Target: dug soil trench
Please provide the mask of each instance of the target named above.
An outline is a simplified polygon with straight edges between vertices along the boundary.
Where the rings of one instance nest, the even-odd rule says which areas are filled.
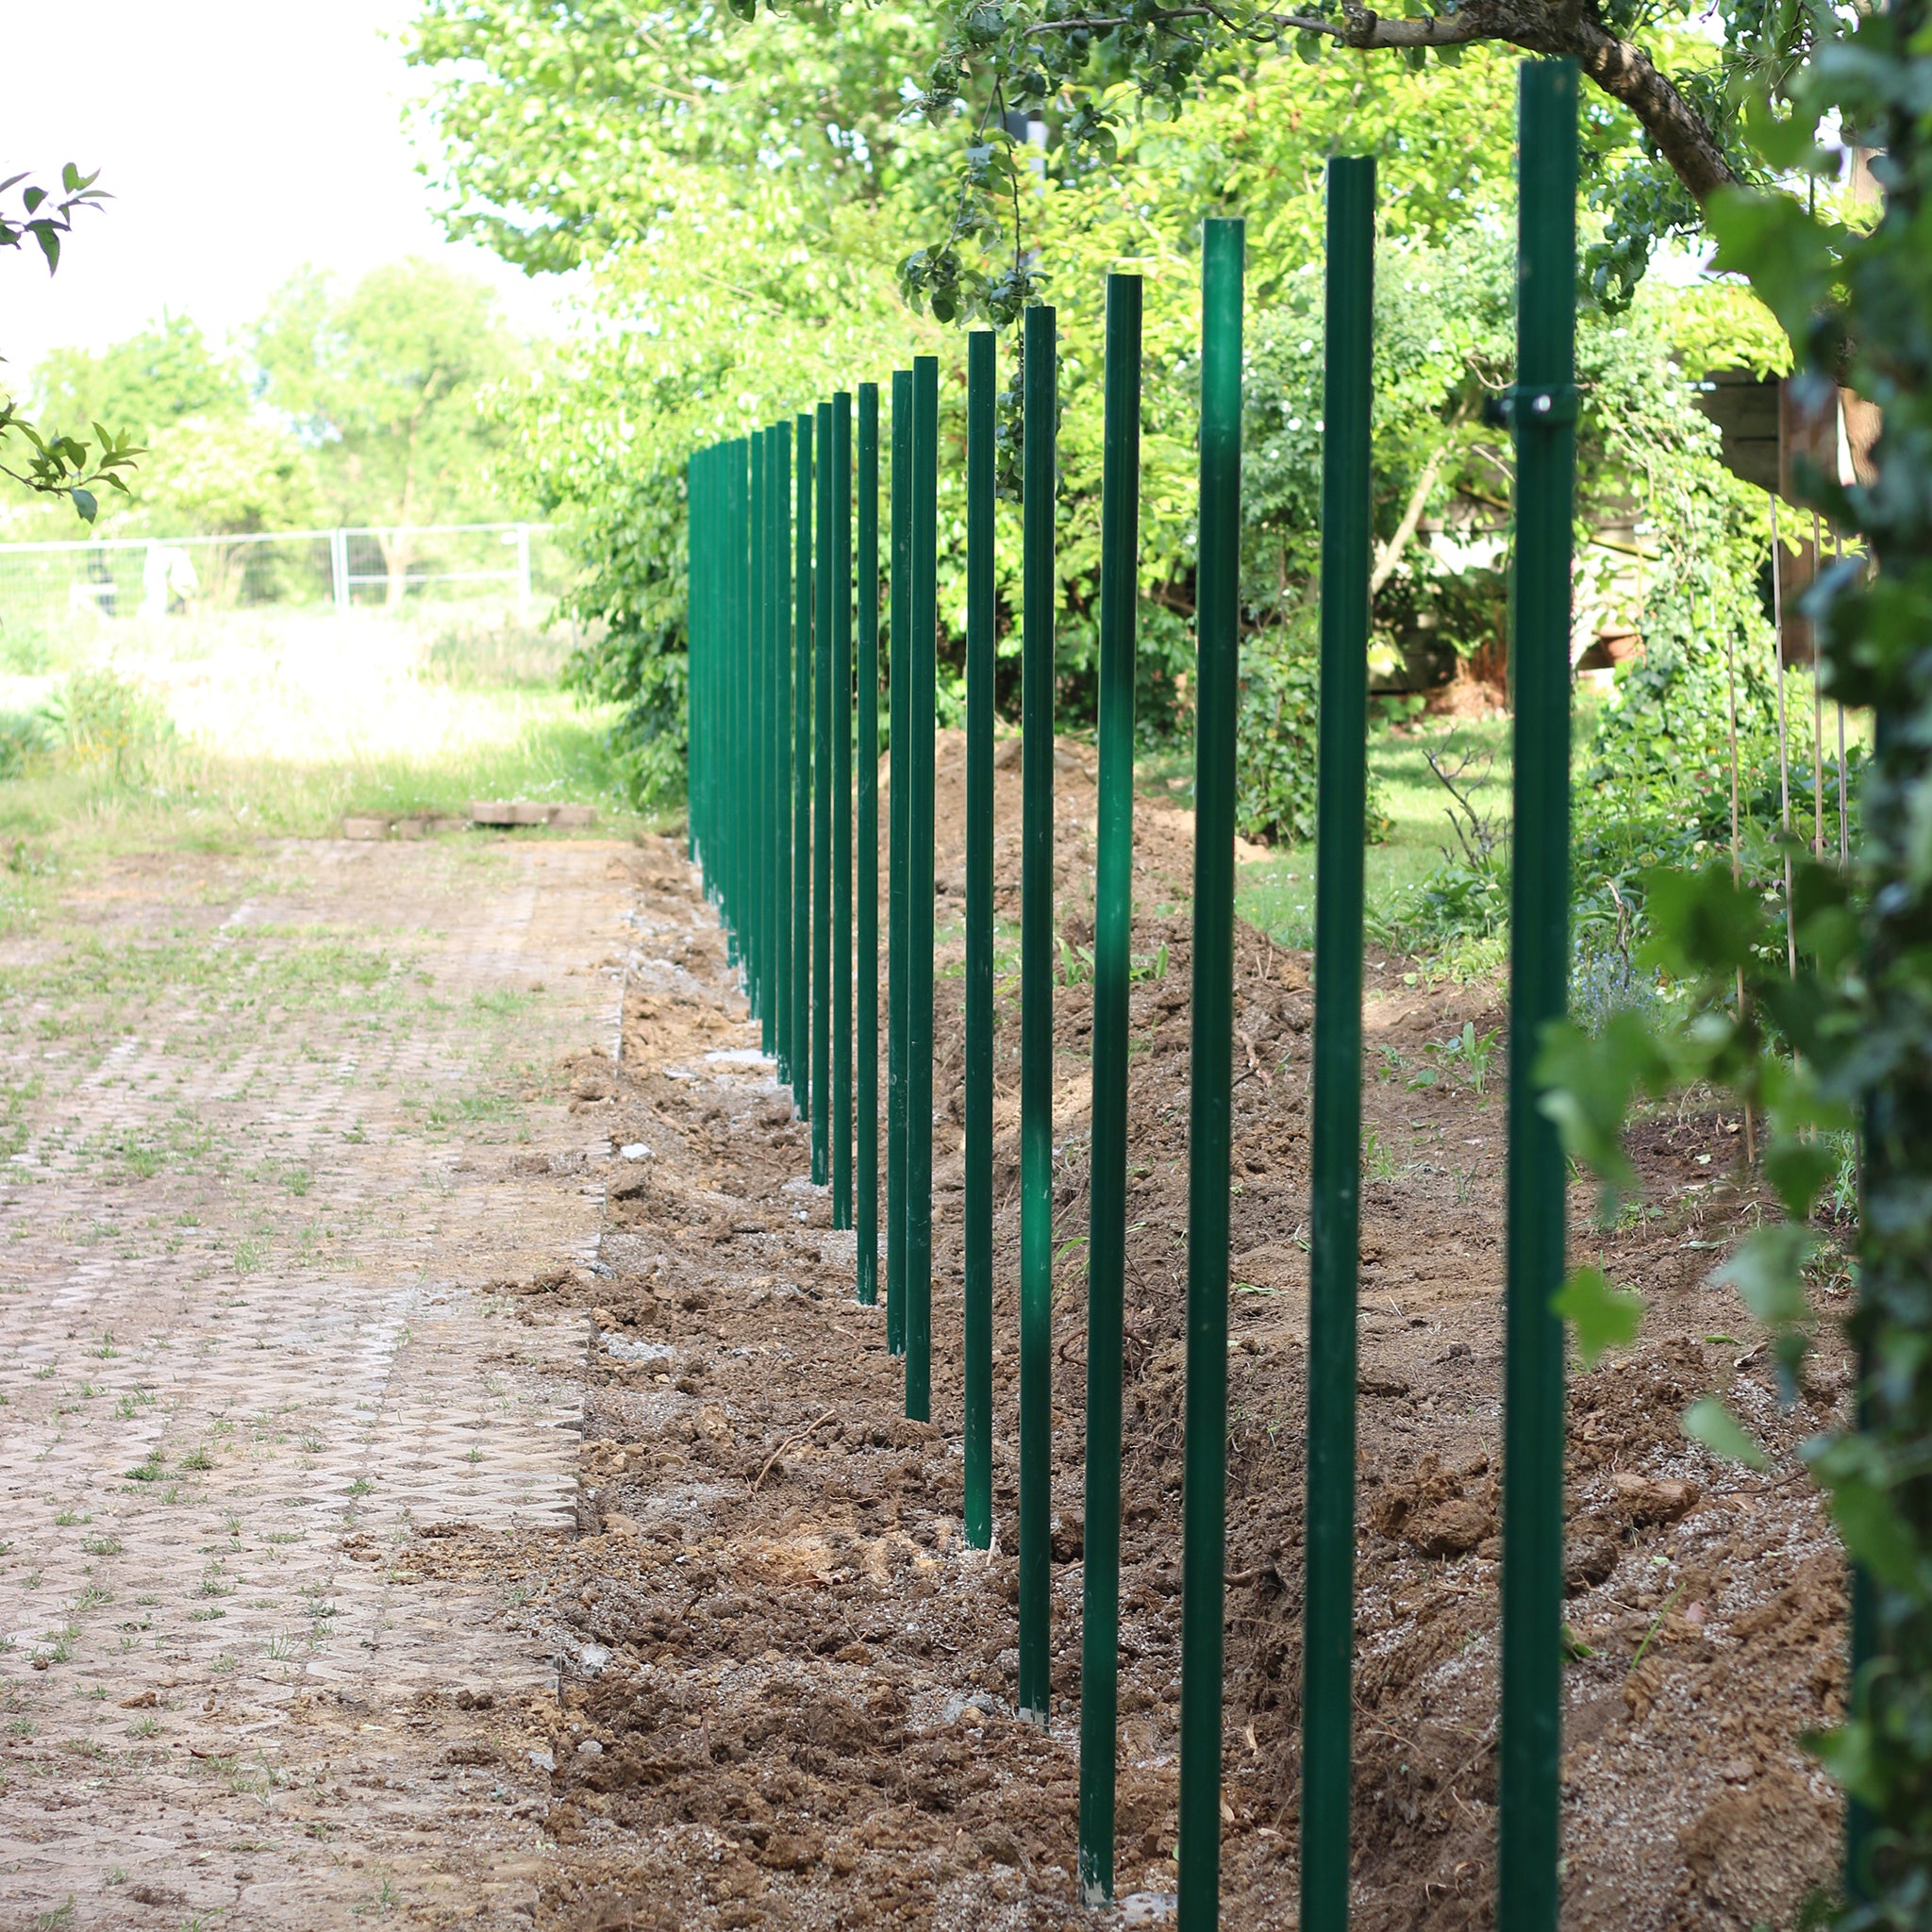
[[[1133,989],[1118,1892],[1115,1914],[1084,1914],[1074,1904],[1091,986],[1080,881],[1091,876],[1091,783],[1076,756],[1058,774],[1063,931],[1068,982],[1058,990],[1054,1722],[1043,1736],[1014,1717],[1018,981],[999,980],[994,1550],[965,1548],[959,1524],[960,1066],[958,741],[945,745],[940,796],[940,984],[933,1424],[903,1418],[881,1311],[856,1305],[852,1239],[809,1186],[807,1141],[732,989],[723,941],[681,854],[670,841],[645,853],[620,1060],[586,1056],[572,1071],[584,1128],[621,1150],[597,1260],[514,1282],[526,1320],[589,1319],[591,1336],[577,1535],[533,1530],[423,1539],[413,1559],[429,1574],[487,1575],[547,1594],[564,1636],[561,1700],[526,1715],[544,1726],[559,1874],[544,1881],[539,1922],[566,1927],[1052,1927],[1159,1922],[1174,1882],[1191,824],[1184,813],[1144,801],[1139,811]],[[1840,1557],[1795,1446],[1837,1412],[1850,1364],[1829,1342],[1789,1408],[1779,1407],[1770,1356],[1729,1291],[1707,1284],[1757,1198],[1736,1172],[1737,1123],[1710,1111],[1644,1121],[1634,1137],[1647,1204],[1607,1235],[1577,1202],[1574,1252],[1599,1257],[1649,1303],[1640,1341],[1590,1373],[1574,1372],[1569,1435],[1569,1666],[1563,1762],[1564,1924],[1647,1932],[1648,1928],[1786,1926],[1833,1871],[1838,1811],[1797,1737],[1834,1717],[1843,1692],[1844,1598]],[[1357,1692],[1356,1923],[1366,1928],[1480,1926],[1493,1922],[1505,1070],[1495,988],[1410,984],[1399,961],[1371,955],[1365,1061]],[[1231,1928],[1295,1924],[1307,1283],[1307,1088],[1311,1013],[1307,956],[1239,934],[1229,1402],[1224,1923]],[[1695,1395],[1723,1389],[1766,1446],[1766,1475],[1719,1463],[1682,1439],[1679,1412]],[[999,773],[999,877],[1016,878],[1018,767]]]

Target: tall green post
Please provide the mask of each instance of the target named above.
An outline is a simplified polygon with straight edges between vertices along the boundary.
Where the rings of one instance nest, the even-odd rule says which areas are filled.
[[[819,1187],[829,1185],[832,1118],[831,1060],[832,995],[831,962],[833,857],[832,814],[834,772],[832,494],[832,410],[829,402],[817,405],[815,442],[817,475],[814,591],[814,750],[813,794],[812,1044],[811,1182]]]
[[[1082,1902],[1093,1907],[1111,1900],[1113,1886],[1117,1730],[1123,1301],[1124,1263],[1138,507],[1142,282],[1139,276],[1114,274],[1107,283],[1099,635],[1098,792],[1092,1044],[1092,1100],[1079,1788],[1078,1874]]]
[[[1177,1923],[1183,1932],[1216,1932],[1219,1898],[1231,1093],[1236,740],[1239,684],[1241,485],[1244,223],[1211,219],[1204,224],[1197,619],[1195,830],[1190,1139],[1190,1209],[1184,1455],[1182,1667]]]
[[[857,1296],[861,1305],[873,1306],[877,1300],[878,1208],[878,834],[877,812],[879,660],[878,656],[878,385],[867,381],[858,387],[857,541],[858,745],[857,825]]]
[[[727,607],[730,612],[728,704],[733,769],[731,792],[725,820],[726,884],[724,913],[730,952],[748,999],[755,997],[751,979],[742,901],[746,817],[741,806],[749,775],[746,765],[748,706],[746,671],[748,619],[747,578],[749,523],[748,447],[744,439],[734,438],[727,443],[728,509],[728,570]]]
[[[969,1546],[990,1548],[991,1534],[992,1144],[993,1073],[992,899],[994,611],[996,339],[990,330],[968,334],[967,461],[965,1090],[963,1277],[963,1526]]]
[[[1558,1915],[1564,1405],[1563,1328],[1551,1307],[1565,1268],[1565,1163],[1556,1125],[1541,1112],[1533,1071],[1542,1028],[1566,1011],[1568,956],[1571,576],[1575,399],[1574,358],[1577,71],[1571,60],[1527,61],[1520,69],[1519,303],[1517,375],[1509,408],[1516,447],[1515,632],[1510,643],[1515,703],[1503,1510],[1502,1675],[1499,1787],[1499,1932],[1555,1932]]]
[[[702,597],[704,518],[701,497],[704,458],[701,451],[688,458],[685,475],[687,527],[686,586],[687,590],[687,809],[686,841],[688,861],[698,862],[701,849],[700,829],[706,776],[705,717],[703,685],[705,663]]]
[[[890,1353],[905,1355],[906,1191],[906,1030],[908,1012],[907,924],[910,912],[906,889],[909,844],[908,750],[911,525],[912,372],[892,372],[889,631],[890,726],[888,931],[887,1329]]]
[[[1315,1032],[1312,1076],[1309,1365],[1307,1457],[1301,1916],[1307,1932],[1341,1932],[1347,1923],[1350,1871],[1357,1275],[1359,1203],[1363,873],[1371,552],[1371,435],[1374,160],[1338,157],[1328,162],[1325,354],[1316,904]]]
[[[930,1421],[931,1214],[934,966],[935,659],[937,630],[937,502],[938,364],[936,357],[914,358],[910,504],[911,547],[907,655],[908,675],[908,770],[907,1104],[906,1413],[909,1420]]]
[[[1019,1512],[1018,1706],[1021,1717],[1045,1727],[1050,1714],[1053,1204],[1053,1069],[1052,992],[1054,963],[1053,801],[1055,662],[1057,440],[1057,309],[1034,305],[1024,315],[1024,496],[1022,717],[1022,883],[1021,1257],[1019,1361]]]
[[[768,473],[771,476],[768,549],[773,644],[771,674],[772,709],[771,755],[774,778],[771,859],[774,998],[777,1010],[779,1081],[785,1087],[793,1084],[794,1010],[791,991],[792,742],[789,539],[790,535],[791,425],[781,421],[769,429]]]
[[[771,769],[763,745],[767,732],[766,691],[767,623],[765,570],[767,446],[761,431],[747,439],[749,462],[746,658],[744,673],[747,704],[746,742],[748,770],[744,811],[747,850],[745,875],[746,923],[748,930],[748,987],[753,1013],[759,1023],[761,1051],[769,1057],[774,1045],[766,955],[765,907]]]
[[[812,599],[813,468],[813,418],[801,411],[795,420],[797,444],[794,536],[792,883],[791,927],[792,934],[793,1094],[798,1116],[808,1120],[811,1112],[811,876],[813,604]]]
[[[832,896],[833,1088],[831,1183],[834,1228],[852,1227],[853,1056],[852,911],[852,739],[853,735],[852,575],[852,397],[841,391],[832,403],[830,557],[833,650]]]

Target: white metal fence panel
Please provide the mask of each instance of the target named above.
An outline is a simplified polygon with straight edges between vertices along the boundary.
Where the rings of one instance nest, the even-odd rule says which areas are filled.
[[[513,605],[523,617],[534,616],[567,586],[568,563],[550,526],[521,522],[458,525],[358,528],[209,536],[98,538],[66,541],[0,544],[0,633],[44,633],[71,622],[163,616],[187,610],[274,607],[352,609],[491,599]]]

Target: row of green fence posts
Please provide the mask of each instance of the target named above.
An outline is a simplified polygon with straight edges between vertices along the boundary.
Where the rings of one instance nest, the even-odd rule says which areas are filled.
[[[851,511],[849,400],[798,418],[794,563],[784,562],[791,443],[786,426],[694,456],[691,464],[691,843],[750,996],[812,1123],[814,1177],[841,1172],[832,1141],[857,1130],[860,1295],[875,1293],[878,390],[858,391],[858,1119],[835,981],[850,998]],[[1532,1075],[1538,1035],[1566,1005],[1569,539],[1575,392],[1574,388],[1575,72],[1572,63],[1526,62],[1522,72],[1519,379],[1509,398],[1517,451],[1515,808],[1519,847],[1513,886],[1499,1923],[1506,1932],[1554,1932],[1557,1905],[1563,1333],[1550,1305],[1564,1271],[1563,1170]],[[1367,641],[1369,621],[1374,162],[1340,158],[1329,165],[1307,1498],[1301,1922],[1314,1932],[1348,1923]],[[1204,225],[1195,872],[1184,1493],[1179,1924],[1208,1932],[1219,1921],[1243,225]],[[1083,1898],[1112,1896],[1119,1613],[1122,1325],[1130,967],[1141,282],[1113,275],[1107,284],[1078,1867]],[[889,641],[887,1339],[905,1357],[908,1417],[930,1416],[938,360],[892,373]],[[1019,1704],[1043,1725],[1050,1710],[1055,313],[1026,312],[1024,335]],[[967,395],[965,1515],[969,1541],[991,1539],[993,337],[969,337]],[[770,747],[763,772],[745,768],[749,745]]]
[[[858,717],[858,909],[854,907],[854,625],[851,397],[841,394],[814,412],[700,451],[689,461],[690,703],[690,849],[725,927],[728,961],[739,972],[761,1043],[811,1130],[813,1179],[831,1188],[834,1226],[858,1229],[860,1280],[872,1300],[877,1251],[875,1135],[863,1136],[856,1164],[861,1218],[854,1219],[855,1071],[866,1119],[876,1117],[876,1010],[859,1014],[858,1068],[854,1054],[854,925],[867,987],[876,979],[876,705]],[[860,393],[860,461],[871,480],[858,505],[861,580],[877,586],[877,391],[868,384]],[[877,690],[878,618],[875,594],[858,598],[858,670],[868,691]]]

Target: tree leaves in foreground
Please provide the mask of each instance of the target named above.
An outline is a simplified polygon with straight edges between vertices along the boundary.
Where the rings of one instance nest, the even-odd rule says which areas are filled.
[[[126,492],[123,475],[145,451],[134,445],[129,431],[111,432],[97,422],[92,424],[93,441],[74,434],[42,429],[25,418],[11,396],[0,391],[0,447],[8,436],[18,436],[26,445],[24,470],[0,462],[0,473],[39,495],[66,495],[83,521],[92,524],[98,514],[98,487]],[[63,165],[58,191],[46,189],[22,172],[0,182],[0,198],[18,191],[18,211],[0,202],[0,248],[21,249],[29,240],[40,248],[50,275],[58,270],[63,244],[76,211],[99,206],[108,196],[95,184],[99,174],[83,175],[73,162]]]
[[[1555,1030],[1541,1063],[1570,1146],[1613,1191],[1628,1185],[1615,1128],[1633,1092],[1707,1081],[1753,1105],[1766,1127],[1765,1173],[1786,1211],[1732,1258],[1724,1274],[1768,1328],[1789,1390],[1822,1320],[1807,1272],[1817,1246],[1810,1224],[1837,1166],[1829,1136],[1862,1135],[1862,1197],[1856,1236],[1858,1298],[1844,1328],[1861,1364],[1855,1417],[1805,1447],[1857,1572],[1853,1612],[1857,1662],[1846,1722],[1813,1745],[1855,1801],[1853,1882],[1837,1922],[1853,1932],[1920,1932],[1932,1919],[1932,286],[1924,275],[1932,195],[1932,11],[1920,0],[1867,14],[1790,82],[1789,118],[1760,105],[1752,121],[1776,165],[1832,181],[1846,166],[1837,130],[1857,129],[1885,199],[1876,220],[1861,229],[1813,216],[1795,196],[1735,188],[1711,198],[1720,268],[1746,274],[1799,347],[1806,380],[1827,402],[1840,376],[1884,411],[1873,482],[1846,486],[1813,472],[1800,477],[1806,495],[1838,528],[1861,532],[1871,547],[1824,574],[1807,607],[1822,636],[1826,693],[1876,713],[1876,745],[1863,778],[1850,874],[1795,854],[1795,972],[1758,896],[1734,888],[1725,867],[1652,876],[1653,958],[1687,987],[1684,1010],[1635,1040]],[[1707,1400],[1686,1415],[1686,1429],[1720,1452],[1748,1459],[1722,1406]]]

